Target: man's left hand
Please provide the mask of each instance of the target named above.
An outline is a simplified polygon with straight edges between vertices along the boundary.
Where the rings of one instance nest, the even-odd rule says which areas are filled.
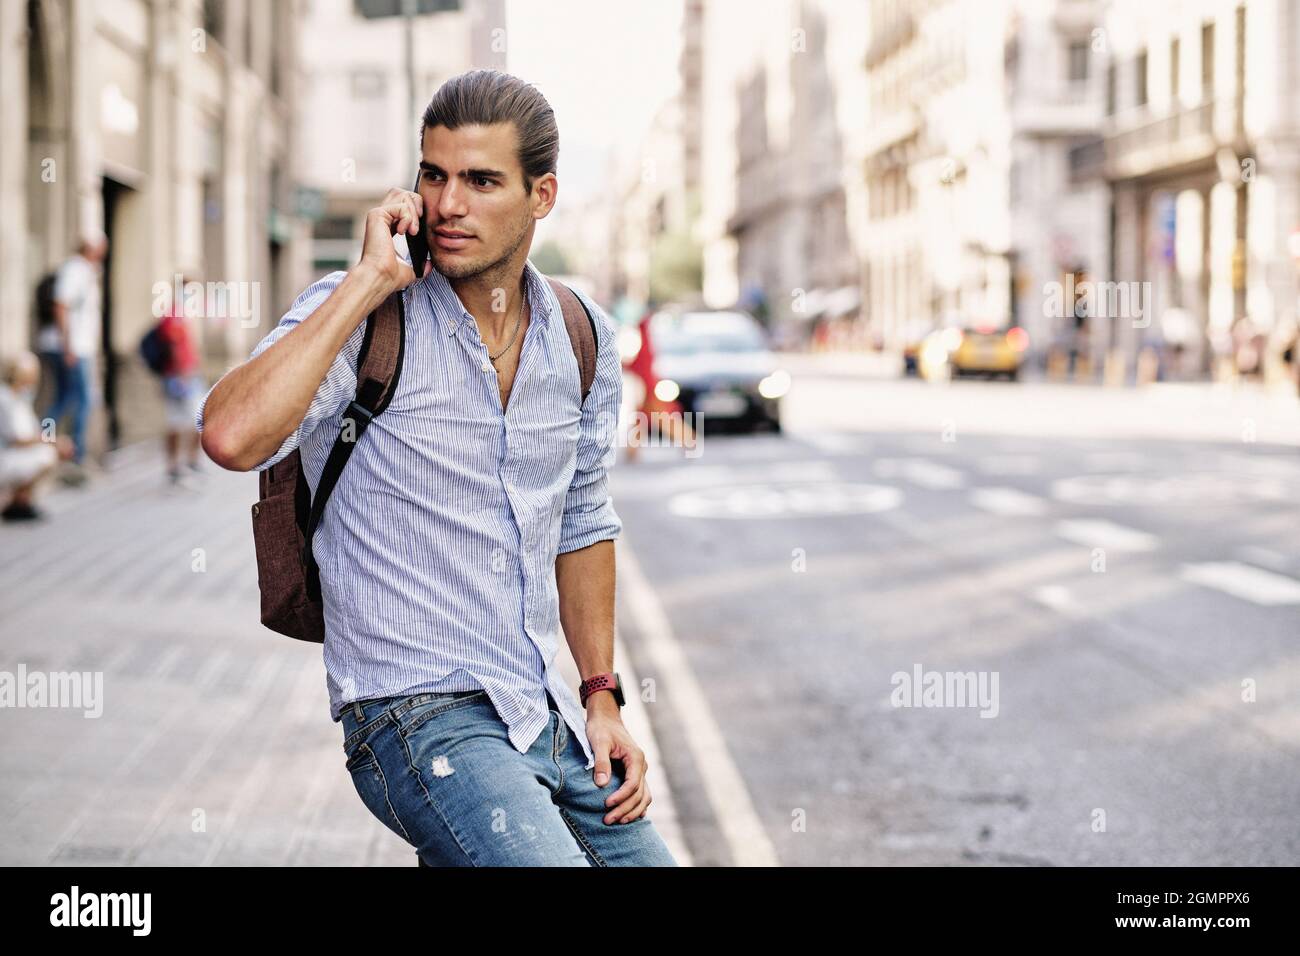
[[[642,815],[651,802],[650,792],[645,780],[647,762],[643,751],[635,742],[622,722],[617,703],[609,692],[598,692],[588,700],[586,729],[594,758],[593,779],[597,786],[604,787],[611,778],[611,759],[619,759],[624,766],[625,776],[622,786],[605,800],[605,804],[610,810],[603,819],[606,824],[631,822]]]

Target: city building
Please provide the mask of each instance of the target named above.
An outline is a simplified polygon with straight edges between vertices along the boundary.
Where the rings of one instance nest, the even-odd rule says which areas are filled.
[[[138,341],[155,320],[160,289],[172,286],[178,273],[204,283],[202,335],[210,378],[238,359],[290,303],[305,273],[305,222],[296,215],[292,174],[298,96],[297,31],[301,0],[267,3],[242,0],[10,0],[0,5],[0,67],[5,95],[0,100],[0,344],[0,356],[34,346],[34,291],[40,279],[74,252],[80,233],[105,231],[111,241],[103,277],[104,323],[100,383],[104,400],[92,423],[93,449],[157,434],[163,425],[158,389],[138,355]]]
[[[860,236],[850,229],[850,209],[862,210],[866,193],[853,182],[864,131],[862,58],[866,42],[865,7],[810,0],[777,0],[756,4],[722,0],[705,4],[701,146],[703,185],[699,232],[703,247],[703,290],[706,301],[717,308],[740,303],[776,329],[807,327],[820,318],[852,318],[858,315],[862,283]]]
[[[875,342],[892,351],[913,345],[930,330],[947,325],[1022,326],[1029,334],[1030,353],[1042,358],[1073,322],[1072,304],[1068,316],[1045,308],[1048,287],[1077,272],[1099,268],[1106,256],[1106,190],[1102,183],[1071,188],[1070,151],[1098,139],[1104,91],[1096,60],[1101,4],[1087,0],[934,0],[930,2],[872,0],[871,41],[865,63],[869,79],[869,130],[864,162],[868,201],[865,249],[870,321]]]
[[[1280,372],[1280,346],[1295,330],[1300,252],[1300,79],[1300,0],[1200,0],[1193,2],[1158,1],[1141,4],[1109,3],[1102,34],[1109,56],[1104,141],[1096,147],[1079,149],[1075,180],[1085,184],[1103,177],[1112,194],[1111,257],[1102,277],[1150,298],[1142,310],[1107,309],[1094,320],[1099,345],[1122,371],[1132,370],[1144,347],[1164,356],[1170,374],[1199,377],[1233,362],[1234,344],[1256,337],[1264,344],[1265,372]]]

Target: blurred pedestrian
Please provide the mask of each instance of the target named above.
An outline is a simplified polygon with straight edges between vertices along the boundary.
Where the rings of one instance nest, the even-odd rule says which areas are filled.
[[[166,425],[165,445],[167,476],[172,487],[193,487],[192,482],[201,472],[199,460],[200,434],[196,427],[196,419],[207,386],[200,373],[200,360],[196,337],[191,327],[184,302],[185,277],[181,275],[176,295],[157,327],[158,338],[164,349],[161,376]],[[185,450],[186,472],[182,472],[181,459],[182,444]]]
[[[654,369],[654,347],[651,332],[652,319],[658,309],[652,308],[647,310],[638,324],[640,345],[633,357],[624,363],[624,367],[640,384],[640,398],[629,435],[625,459],[629,464],[636,461],[642,439],[647,438],[650,432],[667,431],[671,440],[679,447],[688,449],[694,446],[694,435],[690,425],[685,422],[680,401],[662,399],[656,390],[660,380]]]
[[[1236,372],[1239,378],[1262,378],[1265,336],[1258,330],[1249,316],[1243,315],[1238,317],[1232,328]]]
[[[76,254],[66,260],[57,272],[53,297],[54,323],[42,330],[38,344],[42,352],[57,357],[52,365],[56,370],[55,394],[43,417],[54,421],[57,427],[66,414],[71,416],[71,436],[75,451],[73,458],[76,467],[69,475],[69,483],[80,484],[85,480],[84,466],[87,447],[86,433],[89,416],[96,403],[96,366],[102,332],[102,309],[100,287],[102,263],[107,253],[108,241],[102,232],[91,232],[82,237]]]
[[[5,504],[0,517],[7,521],[33,520],[43,517],[43,513],[33,506],[37,485],[54,471],[60,458],[69,459],[74,453],[72,442],[65,436],[59,436],[55,442],[44,441],[32,404],[40,372],[40,362],[32,352],[22,351],[6,360],[0,380],[0,498]]]

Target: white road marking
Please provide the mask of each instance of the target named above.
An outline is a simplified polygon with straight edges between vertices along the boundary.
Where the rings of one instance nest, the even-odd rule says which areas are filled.
[[[970,500],[974,506],[996,514],[1010,516],[1038,516],[1046,511],[1046,503],[1043,499],[1010,487],[986,487],[974,489],[971,493]]]
[[[1286,555],[1274,550],[1252,545],[1240,547],[1237,551],[1238,556],[1247,562],[1265,567],[1271,570],[1285,573],[1290,567],[1290,561]]]
[[[757,814],[743,778],[729,752],[721,730],[713,716],[708,699],[694,675],[657,596],[646,579],[631,548],[620,542],[616,559],[620,581],[640,639],[664,693],[662,699],[670,702],[686,732],[685,736],[708,799],[737,866],[778,866],[776,852]]]
[[[923,459],[880,459],[873,466],[874,473],[882,477],[901,477],[920,486],[937,490],[950,490],[964,487],[966,480],[964,474],[958,470]]]
[[[1119,552],[1153,551],[1159,544],[1159,539],[1154,535],[1101,519],[1074,519],[1058,521],[1055,529],[1057,534],[1067,540],[1090,547],[1098,547]]]
[[[1236,562],[1207,562],[1182,565],[1181,576],[1185,579],[1261,605],[1270,606],[1289,604],[1300,604],[1300,582],[1296,579]]]
[[[700,489],[677,494],[668,500],[668,510],[675,515],[699,518],[732,518],[736,519],[817,516],[873,513],[897,507],[903,494],[895,487],[863,483],[787,481]]]
[[[1044,585],[1033,590],[1032,595],[1034,600],[1045,606],[1068,616],[1077,616],[1078,606],[1074,601],[1067,588],[1060,585]]]
[[[723,464],[701,464],[690,462],[652,470],[639,470],[635,467],[623,467],[616,469],[613,480],[617,482],[617,497],[649,497],[661,498],[664,494],[687,489],[739,485],[754,481],[757,477],[763,480],[795,482],[834,481],[838,473],[830,463],[822,461],[806,461],[775,464],[757,469],[751,466]]]
[[[1190,505],[1200,508],[1216,505],[1266,501],[1289,502],[1295,496],[1288,483],[1274,477],[1237,475],[1215,472],[1195,472],[1175,475],[1102,474],[1080,476],[1053,481],[1051,494],[1059,500],[1080,504],[1103,506],[1107,505],[1172,507]]]

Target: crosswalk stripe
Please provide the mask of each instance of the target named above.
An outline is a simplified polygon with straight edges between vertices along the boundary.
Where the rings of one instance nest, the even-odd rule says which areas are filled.
[[[1039,497],[1008,487],[986,487],[974,489],[969,497],[974,506],[996,514],[1010,516],[1037,516],[1046,512],[1046,502]]]
[[[904,458],[900,459],[879,459],[874,466],[874,473],[881,477],[901,477],[917,485],[935,490],[951,490],[964,487],[966,483],[965,475],[956,469],[922,459]]]
[[[1158,546],[1159,541],[1154,535],[1101,519],[1075,519],[1059,521],[1056,526],[1056,533],[1061,537],[1079,544],[1111,550],[1125,552],[1150,551]]]
[[[1183,564],[1181,570],[1181,577],[1194,583],[1213,588],[1260,605],[1269,606],[1300,604],[1300,580],[1236,562],[1227,561]]]

